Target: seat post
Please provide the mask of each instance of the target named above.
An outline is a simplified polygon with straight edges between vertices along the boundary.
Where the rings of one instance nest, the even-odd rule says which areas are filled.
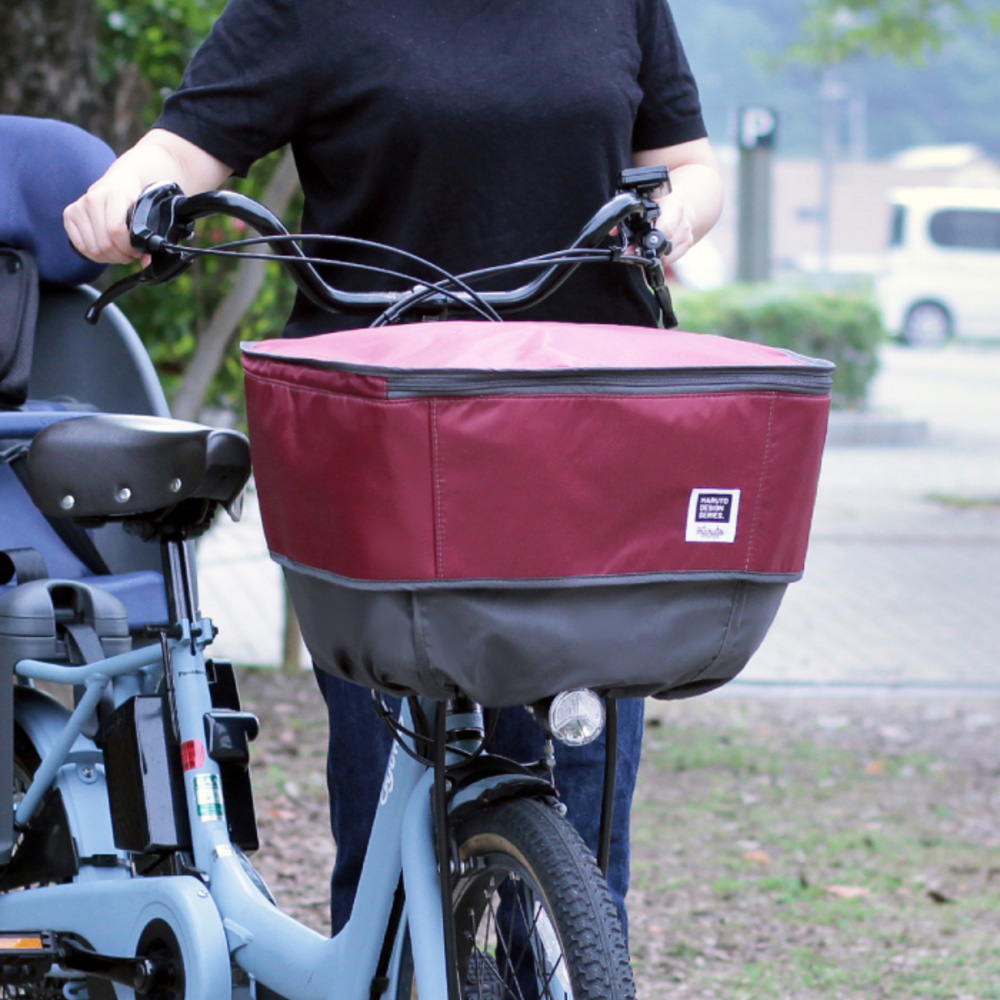
[[[175,537],[161,540],[161,552],[163,563],[167,604],[170,623],[175,624],[185,620],[193,622],[197,619],[198,611],[195,599],[194,586],[187,543],[184,537]]]

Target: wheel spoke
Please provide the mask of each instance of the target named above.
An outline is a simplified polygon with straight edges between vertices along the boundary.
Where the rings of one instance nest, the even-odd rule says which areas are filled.
[[[568,974],[564,973],[565,963],[558,937],[544,908],[530,887],[514,872],[509,872],[499,883],[494,879],[489,885],[488,904],[484,908],[474,936],[479,950],[475,968],[467,969],[466,982],[476,987],[478,998],[495,999],[498,986],[514,1000],[538,1000],[571,996]],[[557,980],[562,988],[554,989]]]
[[[523,954],[516,959],[514,955],[516,923],[509,912],[504,915],[502,920],[498,919],[502,910],[511,908],[510,895],[514,890],[508,886],[510,875],[504,884],[508,892],[499,891],[494,894],[499,903],[494,912],[493,919],[497,932],[498,952],[502,952],[504,966],[501,976],[507,992],[516,992],[517,1000],[535,1000],[531,997],[525,997],[522,983],[518,975],[520,968],[520,958]],[[506,924],[506,938],[502,926]]]

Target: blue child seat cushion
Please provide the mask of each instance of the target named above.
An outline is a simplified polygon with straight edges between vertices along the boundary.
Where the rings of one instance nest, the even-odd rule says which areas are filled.
[[[51,283],[75,285],[93,281],[102,271],[104,266],[81,258],[72,250],[63,225],[62,214],[65,207],[84,194],[91,183],[103,174],[115,157],[113,150],[102,140],[73,125],[54,120],[0,114],[0,244],[31,251],[37,261],[40,280]]]

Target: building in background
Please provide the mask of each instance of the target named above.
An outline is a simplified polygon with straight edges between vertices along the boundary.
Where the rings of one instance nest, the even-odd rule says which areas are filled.
[[[891,228],[891,192],[899,187],[951,187],[1000,189],[1000,164],[971,143],[958,145],[916,147],[882,161],[838,161],[832,176],[829,269],[835,275],[876,275],[884,267]],[[773,271],[776,277],[796,273],[819,275],[822,268],[821,239],[823,171],[820,159],[787,159],[778,155],[773,162],[772,233]],[[719,152],[727,189],[728,208],[710,237],[728,278],[736,274],[737,230],[737,151],[725,148]]]

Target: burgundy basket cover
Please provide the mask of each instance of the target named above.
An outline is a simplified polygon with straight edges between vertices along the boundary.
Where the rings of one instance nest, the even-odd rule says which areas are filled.
[[[803,571],[830,401],[831,364],[754,343],[644,328],[538,323],[442,322],[353,331],[244,345],[247,400],[256,481],[269,549],[286,573],[308,648],[320,667],[380,690],[447,696],[459,688],[486,704],[517,704],[584,684],[620,694],[689,695],[721,684],[739,672],[765,635],[786,585]]]

